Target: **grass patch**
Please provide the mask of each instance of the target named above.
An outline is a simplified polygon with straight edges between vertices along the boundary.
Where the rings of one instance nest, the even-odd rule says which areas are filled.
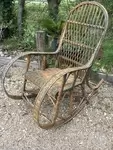
[[[104,55],[101,61],[101,63],[102,67],[103,67],[109,72],[113,71],[112,68],[113,70],[113,37],[112,39],[108,39],[105,41],[103,46],[104,50]]]
[[[101,59],[96,61],[93,66],[93,68],[92,66],[93,71],[100,71],[108,73],[113,73],[113,38],[108,38],[104,40],[103,45],[103,55]]]

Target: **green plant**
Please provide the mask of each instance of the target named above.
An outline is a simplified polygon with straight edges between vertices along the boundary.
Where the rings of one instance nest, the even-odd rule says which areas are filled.
[[[53,37],[58,37],[61,33],[64,21],[62,20],[54,21],[52,18],[48,17],[40,20],[39,19],[40,25],[40,27],[45,30],[47,34]]]
[[[14,0],[0,0],[0,28],[3,29],[4,32],[5,29],[9,31],[8,36],[13,34],[15,32],[17,24],[16,26],[16,24],[17,20],[16,22],[16,17]],[[3,32],[2,34],[4,34]]]
[[[24,34],[22,42],[21,40],[21,46],[22,44],[25,49],[31,48],[30,49],[35,47],[35,39],[36,27],[32,24],[28,24],[30,25],[25,28],[24,29]]]
[[[9,23],[12,19],[13,15],[14,4],[14,0],[1,0],[0,2],[1,16],[1,20],[0,21],[5,24]]]
[[[46,5],[42,3],[35,4],[35,5],[31,3],[27,3],[26,8],[25,6],[26,10],[26,21],[24,27],[24,29],[23,40],[21,40],[21,44],[24,49],[24,50],[31,49],[31,50],[35,48],[36,47],[35,40],[35,36],[36,32],[39,28],[38,20],[42,18],[44,14],[45,16],[46,12]]]
[[[111,72],[113,68],[113,39],[107,39],[106,41],[105,39],[104,46],[104,55],[102,59],[100,61],[101,66],[107,70],[109,72]]]
[[[99,60],[96,61],[92,68],[94,72],[95,71],[96,72],[100,71],[109,73],[113,73],[113,39],[108,38],[110,39],[105,39],[105,40],[103,44],[103,50],[104,54],[103,52],[103,57]]]

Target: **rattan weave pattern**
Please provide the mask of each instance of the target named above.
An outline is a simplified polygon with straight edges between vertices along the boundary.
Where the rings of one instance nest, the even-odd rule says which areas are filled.
[[[65,66],[79,66],[85,64],[89,61],[96,50],[98,51],[99,43],[103,34],[104,34],[106,29],[107,15],[104,9],[105,8],[100,9],[101,6],[94,2],[85,2],[75,7],[70,13],[67,22],[65,26],[64,35],[62,39],[61,50],[59,57],[60,62],[61,60],[60,66],[64,65]]]

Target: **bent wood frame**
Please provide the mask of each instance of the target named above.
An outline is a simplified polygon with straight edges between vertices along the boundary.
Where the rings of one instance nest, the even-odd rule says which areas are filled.
[[[101,4],[94,1],[83,2],[79,4],[72,9],[64,26],[62,33],[60,37],[58,48],[55,52],[25,52],[11,60],[4,70],[2,78],[2,82],[3,88],[8,97],[15,99],[19,99],[22,98],[30,103],[34,110],[34,119],[38,122],[39,126],[45,129],[51,128],[56,125],[60,125],[66,123],[71,120],[74,116],[78,114],[79,112],[84,106],[88,101],[95,93],[101,84],[102,84],[103,80],[102,80],[96,85],[92,85],[89,79],[89,72],[92,65],[97,55],[108,26],[108,14],[105,8]],[[39,92],[35,94],[36,98],[35,99],[35,103],[33,104],[28,100],[35,95],[30,94],[26,96],[25,91],[26,93],[26,84],[27,80],[26,75],[24,79],[23,90],[22,95],[13,95],[8,93],[5,87],[5,79],[6,75],[10,68],[19,58],[24,56],[27,57],[26,70],[25,74],[29,72],[29,68],[31,61],[31,57],[32,55],[44,57],[42,62],[43,70],[46,70],[46,60],[47,56],[54,57],[56,60],[55,67],[61,69],[56,73],[40,88]],[[46,118],[51,121],[47,123],[40,123],[40,119],[42,114],[40,113],[41,107],[44,103],[46,96],[50,100],[53,105],[51,115],[53,119]],[[65,99],[66,92],[68,92],[69,104],[69,111],[66,117],[62,117],[58,116],[59,111],[61,102]],[[76,108],[73,108],[74,99],[74,93],[79,86],[81,93],[79,104],[77,104]],[[55,93],[54,89],[58,87],[57,84],[62,77],[59,90]],[[71,84],[67,86],[70,77],[73,77]],[[35,75],[32,79],[33,84],[37,81]],[[86,85],[89,87],[90,91],[87,95]]]

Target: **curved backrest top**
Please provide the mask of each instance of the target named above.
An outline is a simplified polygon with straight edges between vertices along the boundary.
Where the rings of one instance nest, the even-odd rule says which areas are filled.
[[[75,12],[73,11],[75,11],[81,7],[83,9],[82,12],[84,13],[86,12],[84,12],[86,8],[87,9],[89,9],[89,11],[87,10],[87,11],[90,16],[90,12],[91,13],[97,13],[99,10],[98,11],[94,10],[93,11],[93,6],[97,6],[95,7],[101,10],[99,11],[103,11],[102,12],[104,16],[106,21],[107,20],[108,21],[108,13],[104,6],[101,4],[95,1],[84,1],[86,2],[82,2],[73,8],[70,12],[69,16]],[[106,25],[106,29],[108,25],[108,23],[107,21],[105,25]],[[84,10],[83,8],[84,6]],[[93,15],[94,15],[94,14],[91,14]],[[95,14],[96,15],[98,14]]]
[[[105,35],[108,25],[108,14],[105,8],[100,3],[93,1],[86,1],[81,3],[76,6],[71,10],[66,23],[65,24],[63,31],[61,35],[58,51],[60,51],[59,59],[59,63],[61,61],[60,65],[64,64],[67,66],[77,66],[84,65],[87,63],[89,63],[91,65],[93,61],[96,56],[101,45],[103,39]]]

